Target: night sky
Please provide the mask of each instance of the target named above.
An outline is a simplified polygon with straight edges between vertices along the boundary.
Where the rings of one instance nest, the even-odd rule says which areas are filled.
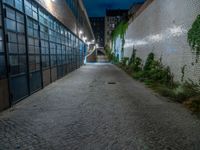
[[[134,3],[143,2],[146,0],[83,0],[89,16],[92,17],[106,16],[105,15],[105,10],[108,9],[127,9]]]

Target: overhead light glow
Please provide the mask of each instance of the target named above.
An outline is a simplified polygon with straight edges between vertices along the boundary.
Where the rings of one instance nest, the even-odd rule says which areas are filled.
[[[80,29],[79,34],[82,35],[83,33],[82,29],[81,31]]]

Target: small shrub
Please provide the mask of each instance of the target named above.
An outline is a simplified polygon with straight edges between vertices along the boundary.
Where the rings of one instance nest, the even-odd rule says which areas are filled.
[[[129,61],[129,64],[127,65],[131,66],[133,62],[134,64],[136,56],[136,51],[137,50],[133,49],[133,52],[131,57]]]
[[[135,79],[143,82],[148,86],[163,96],[170,98],[175,101],[178,102],[183,103],[190,109],[194,112],[200,112],[200,88],[198,84],[194,84],[192,81],[188,82],[186,82],[183,84],[175,83],[173,79],[173,75],[171,72],[169,67],[164,66],[161,62],[161,60],[155,60],[155,57],[153,53],[149,54],[145,63],[144,67],[142,67],[142,60],[138,57],[136,57],[136,53],[134,50],[132,56],[128,62],[128,58],[124,58],[121,63],[121,67]],[[184,76],[182,76],[183,80]],[[184,72],[184,68],[183,71],[181,72]]]
[[[171,72],[169,67],[166,67],[162,65],[161,61],[155,60],[154,61],[155,57],[153,53],[151,53],[148,55],[143,71],[144,69],[144,75],[145,77],[160,83],[163,84],[164,84],[168,86],[172,86],[173,82],[173,76]]]
[[[137,71],[139,72],[134,72],[132,73],[132,77],[137,80],[143,78],[144,74],[143,76],[143,71]]]
[[[117,64],[119,63],[119,58],[117,57],[113,54],[112,55],[112,63]]]
[[[144,66],[144,71],[148,71],[151,70],[152,66],[153,65],[155,56],[154,53],[150,53],[148,56]]]
[[[174,98],[175,96],[173,89],[167,87],[167,86],[159,84],[154,84],[150,86],[151,88],[161,95],[169,98]]]
[[[133,71],[137,72],[142,70],[142,66],[141,66],[142,64],[142,60],[138,57],[136,57],[134,61],[134,62],[131,63],[130,67]]]
[[[121,61],[121,65],[123,66],[127,66],[129,59],[128,57],[124,57]]]
[[[174,100],[181,103],[188,100],[191,97],[199,95],[200,93],[193,85],[188,83],[183,83],[185,84],[178,84],[180,85],[174,84],[176,86],[172,87],[165,87],[168,88],[171,90],[171,94],[168,96],[170,97]],[[161,94],[164,96],[166,95]]]
[[[188,108],[193,112],[195,113],[200,112],[200,96],[197,96],[190,98],[188,101],[184,102],[184,105]]]
[[[153,80],[149,79],[142,78],[139,80],[143,82],[150,87],[153,86],[154,82]]]

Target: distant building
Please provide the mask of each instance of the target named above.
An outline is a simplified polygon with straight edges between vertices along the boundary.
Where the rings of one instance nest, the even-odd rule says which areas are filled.
[[[90,20],[91,24],[94,34],[96,40],[96,44],[97,43],[99,47],[104,47],[104,43],[105,35],[104,37],[105,29],[105,18],[103,17],[90,17]]]
[[[119,23],[120,22],[125,19],[127,18],[128,14],[128,10],[124,9],[126,10],[122,9],[108,9],[106,10],[105,23],[105,45],[110,45],[111,47],[111,35],[113,31]]]

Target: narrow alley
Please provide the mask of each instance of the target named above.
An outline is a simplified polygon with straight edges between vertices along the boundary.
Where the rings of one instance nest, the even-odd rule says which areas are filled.
[[[0,150],[18,149],[23,150],[39,149],[44,150],[96,150],[137,150],[148,149],[155,150],[159,149],[172,150],[200,150],[200,121],[180,104],[175,103],[156,94],[141,83],[135,81],[120,69],[113,65],[108,63],[100,64],[88,64],[73,72],[29,97],[0,114]]]

